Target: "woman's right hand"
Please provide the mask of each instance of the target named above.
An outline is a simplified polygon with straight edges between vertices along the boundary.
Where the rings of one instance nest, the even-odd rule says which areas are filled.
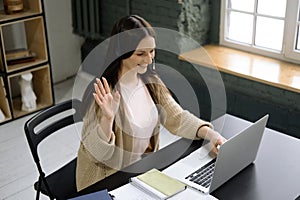
[[[118,109],[120,102],[120,95],[118,91],[112,93],[107,81],[104,77],[102,77],[103,85],[99,78],[96,78],[96,83],[94,83],[94,85],[95,93],[93,93],[95,101],[100,107],[102,109],[103,115],[108,121],[113,121],[116,113]]]

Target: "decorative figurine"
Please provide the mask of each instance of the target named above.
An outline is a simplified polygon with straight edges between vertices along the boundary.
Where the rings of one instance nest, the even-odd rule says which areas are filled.
[[[27,73],[20,76],[20,78],[19,83],[21,91],[22,106],[22,110],[25,111],[31,111],[35,109],[36,109],[36,99],[37,99],[32,87],[32,79],[33,75],[31,73]]]

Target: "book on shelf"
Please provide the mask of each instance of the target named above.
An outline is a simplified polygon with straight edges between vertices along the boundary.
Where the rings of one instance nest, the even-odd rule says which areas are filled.
[[[11,65],[23,63],[27,62],[34,61],[36,56],[35,53],[31,52],[30,50],[21,48],[21,49],[10,50],[5,52],[6,62],[7,60],[7,65]]]
[[[160,199],[167,199],[181,192],[186,189],[187,186],[183,183],[176,179],[169,176],[158,170],[154,168],[140,175],[131,178],[130,181],[133,185],[145,192]]]
[[[7,60],[16,59],[28,56],[30,55],[30,51],[28,49],[22,48],[18,48],[20,49],[16,49],[5,51],[5,56]]]

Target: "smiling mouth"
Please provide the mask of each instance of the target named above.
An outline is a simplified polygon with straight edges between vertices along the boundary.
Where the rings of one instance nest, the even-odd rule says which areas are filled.
[[[144,68],[148,66],[146,65],[142,65],[138,64],[139,67],[144,67]]]

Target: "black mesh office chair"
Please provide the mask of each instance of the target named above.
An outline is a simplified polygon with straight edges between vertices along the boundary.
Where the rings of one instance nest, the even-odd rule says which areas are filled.
[[[77,159],[76,158],[71,161],[51,174],[46,176],[40,162],[40,159],[38,149],[38,145],[49,136],[56,133],[59,133],[59,130],[63,128],[74,124],[82,121],[81,101],[74,99],[58,104],[53,106],[38,113],[26,122],[24,128],[26,136],[30,149],[38,170],[39,174],[39,180],[33,185],[36,191],[36,199],[39,199],[40,192],[46,195],[51,199],[67,199],[71,197],[78,196],[76,188],[76,184],[75,175]],[[42,123],[45,124],[40,130],[36,130],[39,125],[40,127]],[[49,117],[52,120],[49,124],[44,122],[50,121]]]

